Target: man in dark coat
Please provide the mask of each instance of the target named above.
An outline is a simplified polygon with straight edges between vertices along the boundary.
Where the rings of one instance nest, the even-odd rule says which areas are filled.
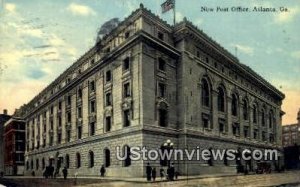
[[[63,170],[62,169],[64,179],[66,179],[68,174],[67,168],[65,166]]]
[[[175,172],[174,164],[172,163],[170,168],[169,169],[169,180],[172,180],[173,182],[174,178]]]
[[[151,181],[151,175],[152,169],[149,163],[147,163],[146,170],[147,181]]]
[[[152,169],[152,178],[154,182],[156,178],[156,168],[154,166]]]
[[[104,165],[102,165],[100,169],[100,176],[103,177],[104,177],[106,171]]]

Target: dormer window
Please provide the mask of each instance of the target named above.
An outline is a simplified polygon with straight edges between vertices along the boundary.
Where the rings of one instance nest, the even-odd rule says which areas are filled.
[[[164,40],[164,34],[162,32],[158,32],[158,37],[160,40]]]

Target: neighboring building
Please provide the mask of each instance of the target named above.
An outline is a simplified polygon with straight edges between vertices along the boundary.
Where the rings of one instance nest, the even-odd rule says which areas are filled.
[[[24,173],[24,164],[25,142],[25,124],[24,120],[22,120],[19,118],[13,117],[7,121],[4,126],[4,174],[7,175],[23,175]]]
[[[6,108],[3,112],[3,114],[0,114],[0,153],[4,153],[4,143],[3,138],[4,130],[4,126],[5,122],[9,120],[11,117],[12,116],[8,115]],[[4,172],[4,154],[0,154],[0,172]]]
[[[282,129],[282,145],[285,147],[294,146],[295,144],[300,145],[300,108],[297,114],[297,120],[298,122],[294,124],[284,125]]]
[[[281,151],[281,106],[284,95],[260,76],[233,56],[190,22],[185,19],[175,26],[170,26],[141,5],[141,6],[102,39],[24,107],[19,110],[26,112],[23,116],[26,121],[26,174],[30,175],[32,171],[41,176],[45,166],[52,164],[59,170],[64,166],[68,167],[69,174],[73,175],[76,171],[79,175],[99,175],[100,165],[105,164],[108,176],[145,176],[145,166],[148,161],[116,160],[116,147],[120,146],[123,152],[134,146],[143,146],[154,149],[165,148],[164,143],[168,140],[173,143],[173,148],[215,148],[234,149],[243,148],[258,149],[273,148]],[[175,166],[181,174],[189,173],[190,175],[221,172],[236,172],[236,161],[218,161],[211,164],[203,161],[175,162]],[[166,165],[165,161],[150,162],[152,166]]]

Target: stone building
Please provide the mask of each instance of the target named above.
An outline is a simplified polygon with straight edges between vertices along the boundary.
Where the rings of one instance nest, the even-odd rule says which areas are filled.
[[[27,144],[26,153],[26,175],[34,172],[40,176],[45,166],[52,164],[59,171],[62,166],[67,166],[71,175],[76,172],[80,175],[99,175],[99,169],[102,164],[106,167],[107,176],[144,176],[147,161],[135,161],[128,159],[121,161],[116,159],[118,145],[123,152],[133,146],[145,146],[151,149],[163,148],[164,143],[168,140],[173,143],[173,148],[224,148],[240,148],[259,149],[272,148],[281,150],[281,105],[284,95],[260,76],[232,55],[186,19],[174,26],[169,25],[141,5],[141,6],[102,39],[25,106],[21,110],[25,111]],[[181,174],[197,174],[213,172],[235,172],[235,162],[225,164],[221,161],[214,162],[213,166],[205,161],[172,161]],[[158,160],[149,163],[157,166],[166,164]]]
[[[4,131],[4,125],[11,117],[12,116],[8,115],[6,108],[3,112],[3,114],[0,114],[0,153],[3,153],[4,151],[4,143],[3,139]],[[4,172],[4,154],[0,154],[0,172]]]
[[[4,174],[7,175],[23,175],[24,173],[24,167],[25,139],[25,122],[19,118],[15,117],[12,117],[5,123],[4,128],[4,132],[3,136],[4,140],[4,153],[3,151],[4,159]]]
[[[282,128],[282,145],[285,147],[294,146],[295,144],[300,145],[300,108],[297,115],[297,118],[298,122],[294,124],[292,124],[284,125]]]

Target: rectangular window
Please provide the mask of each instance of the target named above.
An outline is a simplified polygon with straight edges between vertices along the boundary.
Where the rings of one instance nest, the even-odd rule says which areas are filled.
[[[95,91],[95,81],[91,81],[90,84],[90,91],[93,92]]]
[[[123,89],[124,95],[125,99],[126,97],[130,97],[131,93],[130,95],[130,84],[129,83],[125,83],[124,86],[124,91]]]
[[[62,118],[60,117],[58,117],[58,126],[61,127],[62,125]]]
[[[202,122],[203,128],[207,129],[211,127],[209,127],[210,125],[209,116],[205,115],[202,115]]]
[[[159,109],[158,112],[159,117],[159,121],[157,122],[159,122],[159,126],[164,127],[168,126],[167,125],[167,111],[164,109]]]
[[[225,127],[224,122],[219,122],[219,132],[222,132],[220,133],[225,132]]]
[[[126,127],[130,126],[130,111],[129,110],[125,110],[124,113],[124,127]]]
[[[106,72],[106,82],[110,82],[112,78],[111,73],[111,71],[109,70],[107,71]]]
[[[233,123],[232,126],[232,131],[234,136],[239,136],[240,134],[239,124],[237,123]]]
[[[158,32],[158,37],[160,40],[164,40],[164,34],[162,32]]]
[[[61,134],[62,133],[58,133],[57,136],[57,141],[59,145],[61,142],[61,137],[62,139]]]
[[[71,105],[71,98],[70,94],[67,98],[67,104],[70,105]]]
[[[49,141],[49,145],[52,146],[53,144],[53,136],[51,134]]]
[[[80,107],[78,107],[78,118],[82,118],[82,108]],[[68,112],[68,114],[69,114],[69,113]]]
[[[125,33],[125,39],[126,39],[130,36],[130,32],[128,31],[126,32]]]
[[[159,58],[158,61],[158,69],[162,71],[165,71],[166,69],[166,62],[161,58]]]
[[[111,117],[109,116],[108,115],[105,119],[106,129],[105,127],[106,132],[109,132],[111,129]]]
[[[95,123],[93,122],[91,123],[90,124],[90,134],[91,136],[95,135]]]
[[[58,104],[58,109],[61,110],[62,108],[62,102],[60,100]]]
[[[159,83],[158,86],[158,96],[164,98],[166,94],[165,95],[166,89],[166,85],[163,83]]]
[[[77,129],[78,140],[79,139],[83,138],[82,137],[82,126],[78,126]]]
[[[247,138],[249,137],[249,127],[248,126],[244,126],[244,137]]]
[[[82,89],[81,88],[77,90],[79,91],[77,92],[79,100],[80,99],[82,99]]]
[[[71,139],[71,130],[67,130],[67,135],[66,133],[67,138],[66,138],[69,143]]]
[[[123,69],[125,70],[129,70],[130,68],[130,61],[129,57],[128,57],[124,59],[123,64]]]
[[[258,130],[256,128],[253,133],[253,137],[254,139],[258,139]]]
[[[111,106],[112,102],[111,93],[107,93],[106,96],[106,106]]]
[[[94,113],[96,108],[95,104],[95,100],[92,100],[90,103],[90,112],[93,113]]]
[[[51,106],[50,111],[51,116],[53,113],[53,106]]]
[[[67,122],[70,123],[71,123],[71,112],[68,112],[67,115]]]

